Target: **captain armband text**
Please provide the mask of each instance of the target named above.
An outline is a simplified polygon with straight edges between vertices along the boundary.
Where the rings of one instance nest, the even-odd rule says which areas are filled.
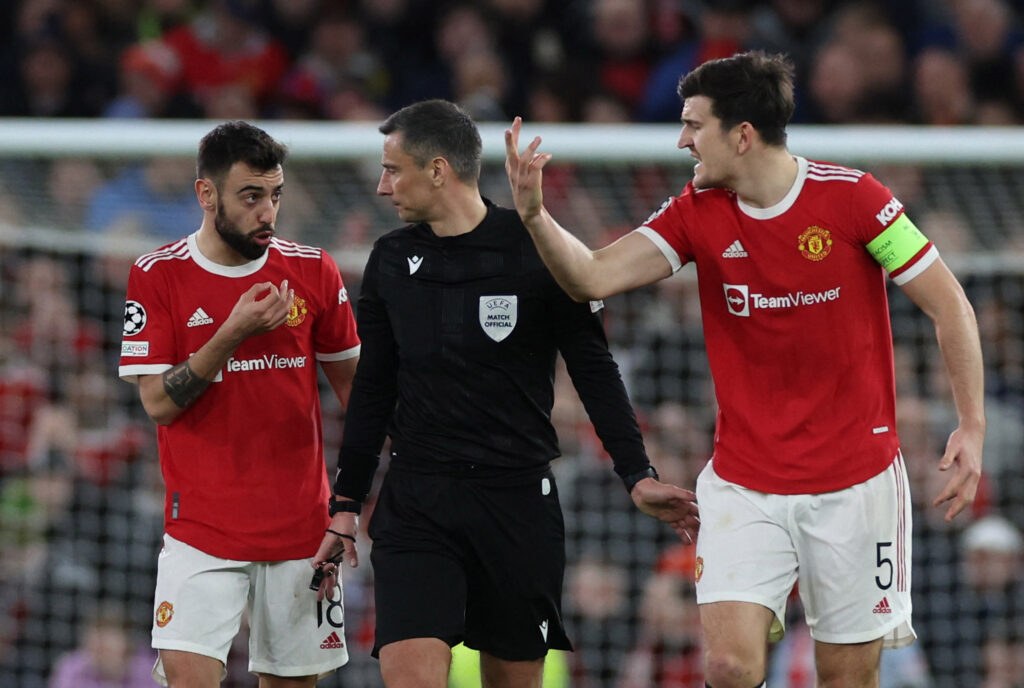
[[[180,408],[186,408],[196,401],[210,385],[211,381],[205,379],[196,374],[191,367],[189,361],[185,360],[164,373],[162,378],[164,390],[170,399]]]

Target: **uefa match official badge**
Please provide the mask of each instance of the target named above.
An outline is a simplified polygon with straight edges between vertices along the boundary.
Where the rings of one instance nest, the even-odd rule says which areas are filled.
[[[158,607],[155,614],[156,625],[161,628],[165,627],[171,620],[173,616],[173,605],[166,601],[162,601]]]
[[[480,326],[488,337],[497,342],[501,342],[511,334],[517,324],[518,310],[518,295],[496,295],[494,296],[480,296],[478,314]]]
[[[830,231],[817,226],[810,226],[798,238],[799,243],[798,248],[803,256],[807,259],[816,262],[820,261],[827,257],[830,253],[833,241],[830,237]]]
[[[307,313],[306,301],[297,295],[295,295],[292,305],[288,313],[286,321],[286,325],[290,327],[295,327],[301,324],[304,320]]]

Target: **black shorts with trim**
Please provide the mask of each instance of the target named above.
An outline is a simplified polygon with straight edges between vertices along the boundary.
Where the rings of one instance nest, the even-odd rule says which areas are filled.
[[[368,530],[373,541],[371,557],[375,578],[376,638],[372,654],[376,657],[383,646],[406,638],[437,637],[453,646],[459,642],[507,661],[528,661],[544,657],[549,649],[572,650],[562,622],[561,600],[565,563],[564,523],[554,478],[547,466],[525,473],[461,463],[440,474],[416,472],[393,464],[384,479]]]

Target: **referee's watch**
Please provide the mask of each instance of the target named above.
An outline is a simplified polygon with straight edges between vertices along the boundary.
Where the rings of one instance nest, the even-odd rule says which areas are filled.
[[[659,480],[659,475],[652,465],[642,470],[621,477],[628,493],[630,493],[636,484],[642,480],[649,477]]]
[[[338,513],[348,512],[358,515],[361,513],[362,503],[357,501],[343,500],[337,500],[332,496],[329,501],[328,507],[331,518]]]

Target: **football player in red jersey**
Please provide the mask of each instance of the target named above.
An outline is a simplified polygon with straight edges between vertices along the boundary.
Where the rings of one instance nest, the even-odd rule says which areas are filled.
[[[160,461],[166,486],[164,543],[159,559],[152,645],[160,651],[153,677],[163,685],[213,688],[219,684],[230,645],[247,611],[250,625],[250,670],[260,675],[261,688],[313,686],[318,675],[328,674],[348,659],[342,635],[341,591],[333,577],[327,601],[308,593],[309,565],[329,522],[317,369],[318,361],[342,405],[346,403],[360,348],[349,298],[335,262],[323,250],[276,238],[276,221],[283,189],[285,148],[260,129],[243,122],[230,122],[213,129],[200,143],[196,196],[204,212],[201,228],[184,238],[139,258],[130,271],[119,375],[138,384],[143,407],[158,426]]]
[[[877,686],[880,650],[912,643],[910,587],[910,501],[895,423],[893,353],[885,285],[886,274],[931,318],[948,373],[959,420],[937,468],[952,474],[934,504],[948,503],[948,520],[973,502],[980,476],[985,426],[981,351],[974,312],[958,282],[888,188],[860,170],[792,155],[786,147],[786,126],[793,112],[792,66],[783,56],[752,52],[705,63],[679,80],[683,125],[678,145],[697,160],[693,180],[634,231],[594,252],[558,224],[543,206],[542,171],[552,154],[539,152],[539,136],[519,153],[520,118],[506,131],[507,169],[517,209],[554,278],[576,299],[599,299],[666,278],[690,261],[696,264],[707,352],[719,404],[713,456],[697,482],[702,525],[697,545],[697,592],[706,644],[706,681],[712,688],[750,688],[764,685],[767,638],[781,638],[786,597],[797,580],[816,648],[818,686]]]

